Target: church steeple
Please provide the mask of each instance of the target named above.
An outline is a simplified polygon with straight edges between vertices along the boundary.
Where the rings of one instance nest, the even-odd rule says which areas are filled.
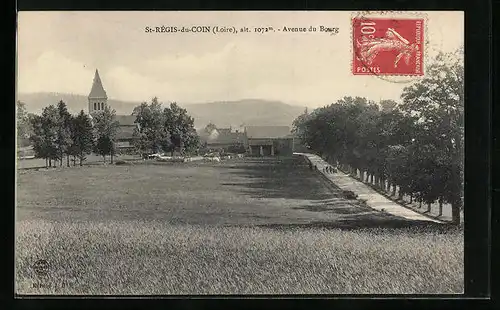
[[[91,90],[88,97],[89,105],[89,113],[93,113],[95,111],[100,111],[104,110],[107,104],[107,95],[102,84],[101,79],[99,75],[98,70],[96,69]]]

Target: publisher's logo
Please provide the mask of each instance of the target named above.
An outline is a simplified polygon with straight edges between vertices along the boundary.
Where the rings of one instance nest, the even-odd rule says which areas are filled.
[[[42,259],[40,259],[35,262],[32,268],[37,275],[42,276],[47,275],[49,268],[49,264],[46,260]]]

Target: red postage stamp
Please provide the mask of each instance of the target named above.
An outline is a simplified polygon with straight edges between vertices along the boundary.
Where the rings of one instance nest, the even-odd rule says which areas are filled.
[[[353,75],[412,75],[414,76],[423,75],[424,19],[404,19],[382,18],[357,17],[352,19],[353,35]]]

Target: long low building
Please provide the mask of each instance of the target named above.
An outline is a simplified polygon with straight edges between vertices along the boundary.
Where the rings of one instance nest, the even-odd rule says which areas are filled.
[[[293,142],[294,138],[288,126],[245,126],[246,146],[248,155],[255,156],[267,156],[292,155],[294,146]]]
[[[200,139],[211,149],[222,149],[229,152],[233,152],[232,150],[240,147],[249,156],[276,156],[283,155],[288,156],[293,154],[294,149],[298,147],[295,137],[291,132],[290,127],[286,126],[245,126],[243,131],[235,130],[234,131],[230,128],[215,128],[210,132],[200,131]],[[298,144],[301,142],[297,140]]]

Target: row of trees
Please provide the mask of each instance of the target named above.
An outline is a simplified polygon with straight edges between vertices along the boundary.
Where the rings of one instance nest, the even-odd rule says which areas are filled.
[[[111,158],[111,164],[116,151],[116,137],[119,130],[119,124],[116,120],[115,111],[107,107],[102,111],[97,111],[90,115],[86,114],[83,110],[76,116],[70,114],[65,103],[61,101],[56,105],[51,105],[43,109],[42,115],[28,114],[24,104],[20,102],[17,103],[17,132],[18,146],[32,145],[36,157],[45,159],[47,167],[57,163],[62,167],[65,157],[67,166],[70,166],[70,157],[73,157],[73,164],[79,159],[80,166],[92,152],[103,156],[104,163],[108,154]],[[173,152],[178,149],[182,153],[190,152],[199,148],[199,139],[194,126],[194,119],[188,115],[186,110],[173,103],[169,107],[163,108],[156,97],[150,104],[144,103],[134,108],[133,113],[136,117],[136,127],[133,134],[135,149],[142,154],[158,152]]]
[[[74,116],[69,113],[66,105],[62,100],[56,105],[50,105],[44,108],[41,115],[33,114],[18,113],[18,125],[23,124],[23,133],[27,132],[36,157],[46,159],[46,166],[50,167],[58,163],[61,167],[66,157],[66,165],[70,167],[70,157],[74,158],[72,161],[75,165],[78,158],[80,166],[86,160],[86,156],[93,152],[102,155],[105,161],[106,155],[111,155],[111,161],[114,154],[114,145],[113,141],[117,131],[118,124],[114,119],[114,111],[107,109],[100,111],[92,116],[85,114],[83,109],[78,115]],[[23,109],[22,103],[18,103],[18,111]]]
[[[346,97],[330,105],[299,116],[294,122],[294,131],[310,148],[331,162],[337,163],[345,170],[395,195],[398,190],[398,196],[409,195],[411,200],[427,203],[429,209],[431,203],[438,201],[441,207],[443,203],[451,203],[453,222],[459,223],[463,197],[464,98],[463,64],[461,50],[454,53],[439,55],[428,69],[424,79],[405,88],[401,96],[402,104],[389,100],[383,100],[377,104],[364,98],[356,97]]]

